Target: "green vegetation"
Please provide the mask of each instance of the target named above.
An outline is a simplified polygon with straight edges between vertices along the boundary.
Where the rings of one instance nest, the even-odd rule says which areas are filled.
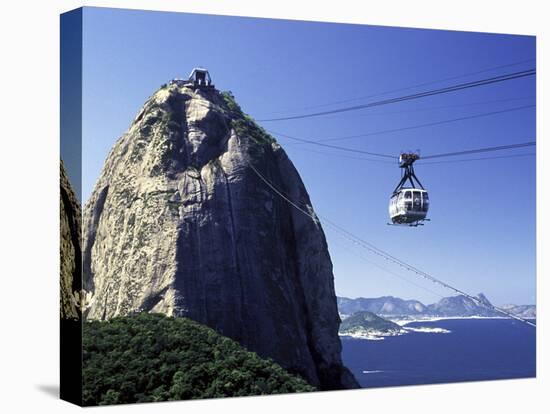
[[[114,318],[108,321],[92,321],[84,324],[83,341],[83,369],[83,405],[98,405],[236,396],[314,391],[315,389],[299,377],[291,375],[273,361],[260,358],[257,354],[247,351],[236,342],[203,325],[186,318],[171,318],[156,314],[142,313],[130,316]]]
[[[245,136],[250,138],[257,144],[270,144],[276,141],[262,128],[258,126],[255,122],[250,119],[245,115],[245,117],[241,119],[231,119],[231,126],[236,132],[239,136]]]
[[[369,332],[373,331],[389,333],[392,332],[397,332],[401,331],[401,327],[395,323],[380,317],[371,312],[365,311],[360,311],[343,320],[340,326],[340,333],[346,333]]]
[[[230,91],[225,91],[220,93],[230,113],[231,121],[231,126],[239,136],[245,136],[249,137],[257,144],[271,144],[276,142],[274,138],[270,135],[261,127],[257,125],[253,118],[243,112]]]
[[[234,96],[232,92],[230,91],[223,91],[222,90],[221,95],[226,105],[230,112],[234,112],[233,113],[238,115],[242,115],[243,113],[240,107],[236,101]]]

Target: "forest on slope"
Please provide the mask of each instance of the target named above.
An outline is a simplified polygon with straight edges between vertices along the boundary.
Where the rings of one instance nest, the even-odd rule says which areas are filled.
[[[221,335],[212,329],[186,318],[175,318],[157,314],[142,313],[123,317],[119,317],[106,321],[92,321],[84,323],[83,338],[83,404],[87,406],[188,399],[210,398],[315,391],[315,389],[300,377],[291,374],[269,359],[262,359],[255,353],[247,351],[236,342]]]

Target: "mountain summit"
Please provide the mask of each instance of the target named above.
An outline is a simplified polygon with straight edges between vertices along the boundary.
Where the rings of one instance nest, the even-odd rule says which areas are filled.
[[[309,196],[293,164],[275,140],[243,113],[231,94],[175,80],[160,88],[144,105],[128,130],[113,146],[84,211],[83,267],[84,287],[91,299],[85,314],[87,318],[103,320],[142,311],[187,317],[211,327],[264,357],[270,357],[292,373],[300,374],[310,383],[323,389],[353,388],[358,384],[342,363],[338,332],[339,322],[331,262],[321,224],[298,211],[266,185],[254,169],[294,202],[313,213]]]

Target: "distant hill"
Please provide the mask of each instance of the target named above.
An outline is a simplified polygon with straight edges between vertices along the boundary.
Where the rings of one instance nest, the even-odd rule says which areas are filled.
[[[402,332],[402,328],[397,324],[380,317],[373,313],[368,311],[359,311],[344,320],[341,325],[339,331],[340,335],[361,336],[367,336],[371,335],[378,336],[388,336],[400,334]]]
[[[84,322],[83,339],[83,406],[189,399],[209,398],[313,391],[317,390],[300,377],[293,375],[271,360],[261,358],[255,353],[247,351],[236,342],[219,334],[212,329],[186,318],[174,318],[156,314],[141,313],[137,315],[114,318],[108,321]]]
[[[343,315],[350,315],[360,311],[368,311],[380,315],[405,315],[422,314],[426,312],[427,308],[421,302],[414,300],[405,300],[391,296],[383,296],[385,297],[373,298],[363,298],[351,299],[344,297],[338,297],[337,300],[339,312]]]
[[[536,318],[536,314],[537,314],[535,305],[517,305],[510,304],[506,305],[503,305],[502,308],[512,313],[517,316],[519,316],[525,318]]]
[[[338,308],[340,315],[344,319],[357,312],[366,311],[379,315],[391,317],[402,316],[415,316],[420,317],[425,316],[458,317],[481,316],[485,317],[502,316],[502,314],[479,304],[473,300],[463,295],[458,295],[443,298],[435,304],[426,305],[416,300],[406,300],[391,296],[386,296],[375,298],[364,298],[362,297],[354,299],[343,297],[337,297]],[[506,305],[502,307],[514,315],[522,317],[532,318],[536,317],[536,305]],[[481,303],[491,307],[491,303],[483,293],[479,293],[477,297]]]
[[[462,317],[469,316],[483,316],[487,317],[502,316],[502,314],[480,305],[473,300],[463,295],[456,295],[458,296],[446,297],[434,304],[428,305],[428,310],[430,314],[440,316],[458,316]],[[490,307],[492,306],[488,299],[481,293],[476,297],[483,303]]]

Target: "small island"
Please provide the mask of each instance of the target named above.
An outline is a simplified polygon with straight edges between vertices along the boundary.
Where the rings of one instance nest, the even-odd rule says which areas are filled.
[[[385,319],[369,311],[359,311],[342,320],[339,331],[340,336],[350,337],[359,339],[376,340],[382,340],[386,337],[402,335],[408,333],[449,333],[452,331],[438,327],[421,326],[411,327],[405,325],[415,320],[399,320],[398,323]]]
[[[350,316],[342,321],[339,332],[340,336],[347,336],[357,338],[376,340],[377,339],[383,339],[383,337],[400,335],[407,332],[400,325],[380,317],[373,313],[368,311],[359,311]]]

